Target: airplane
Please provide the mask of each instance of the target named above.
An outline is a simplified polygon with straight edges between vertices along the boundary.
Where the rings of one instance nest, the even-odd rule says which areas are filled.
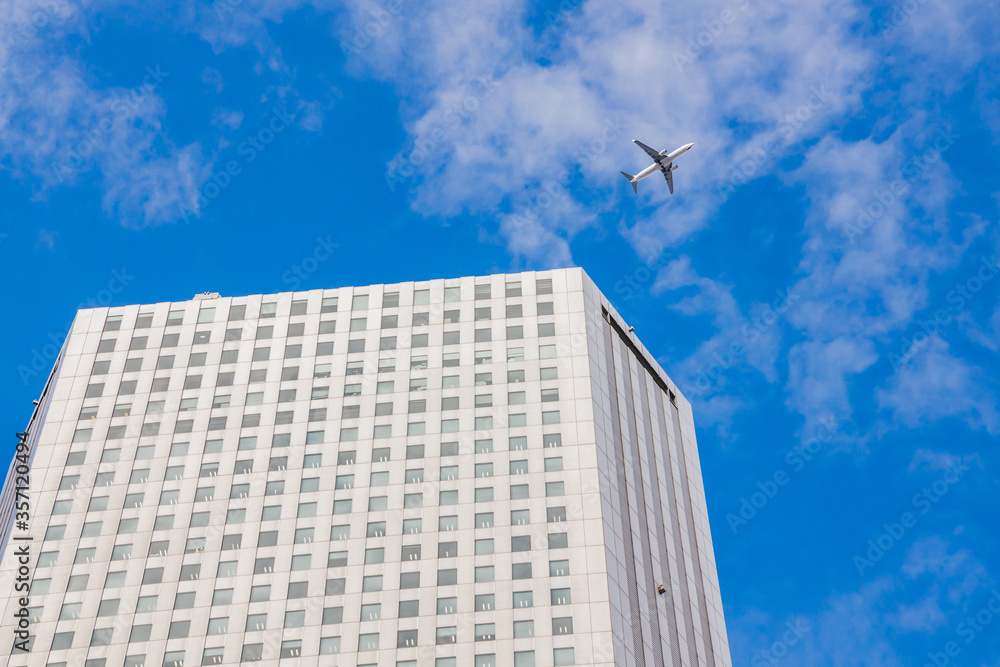
[[[679,167],[672,162],[691,149],[695,143],[687,144],[669,153],[665,150],[659,152],[637,140],[632,140],[654,160],[654,164],[634,176],[623,171],[620,173],[628,179],[637,194],[637,182],[659,170],[663,173],[671,195],[674,193],[672,172]]]

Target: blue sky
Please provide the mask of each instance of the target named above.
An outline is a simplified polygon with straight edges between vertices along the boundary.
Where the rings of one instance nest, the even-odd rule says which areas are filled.
[[[0,22],[0,246],[9,277],[4,296],[2,420],[11,434],[24,426],[77,306],[184,300],[203,290],[235,295],[580,265],[590,273],[693,403],[734,665],[1000,665],[1000,617],[983,611],[1000,588],[996,512],[1000,325],[996,173],[1000,173],[1000,9],[992,3],[713,0],[685,5],[584,0],[536,3],[393,2],[178,2],[166,9],[140,4],[11,0]],[[652,177],[634,195],[618,170],[634,173],[648,162],[631,138],[665,149],[696,142],[675,173],[675,196]]]

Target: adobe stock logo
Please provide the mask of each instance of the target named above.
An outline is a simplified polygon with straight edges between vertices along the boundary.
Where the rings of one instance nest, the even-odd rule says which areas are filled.
[[[944,153],[954,145],[961,136],[950,128],[946,129],[941,128],[936,134],[931,146],[923,154],[910,158],[900,167],[901,177],[892,181],[886,189],[873,191],[871,199],[858,210],[855,223],[847,223],[842,229],[843,234],[850,243],[854,243],[856,239],[864,234],[888,213],[893,205],[902,201],[910,193],[912,182],[919,178],[934,165],[941,161]]]
[[[328,234],[326,237],[317,237],[315,245],[311,253],[304,257],[300,262],[293,264],[291,268],[283,273],[281,277],[283,283],[290,285],[292,290],[298,290],[301,284],[317,271],[322,263],[328,260],[336,249],[340,247],[339,243],[332,242],[331,238]]]
[[[712,352],[713,361],[698,373],[692,388],[694,393],[705,394],[721,376],[738,362],[769,328],[775,325],[788,310],[799,300],[800,296],[789,288],[783,291],[779,290],[775,292],[778,298],[769,304],[765,304],[760,312],[741,326],[739,339],[733,340],[720,351]]]
[[[956,484],[970,469],[968,465],[956,464],[947,470],[942,477],[913,496],[911,502],[914,508],[919,510],[919,515],[909,511],[903,512],[896,523],[883,523],[884,532],[867,542],[867,549],[863,555],[854,555],[853,561],[858,573],[863,576],[866,570],[871,568],[883,558],[885,554],[902,541],[904,537],[918,522],[919,516],[927,513],[948,493],[952,485]]]
[[[1000,613],[1000,591],[994,588],[990,590],[991,596],[985,605],[973,615],[971,614],[956,626],[955,633],[968,645],[980,634],[984,632],[993,621]],[[928,653],[929,662],[925,663],[924,667],[948,667],[956,664],[951,660],[962,652],[962,647],[957,641],[948,641],[943,648],[943,651]]]
[[[210,172],[209,177],[200,188],[195,202],[179,202],[179,213],[186,223],[193,217],[198,217],[203,214],[210,203],[220,196],[225,189],[232,183],[234,178],[243,173],[244,166],[249,165],[272,143],[279,134],[293,122],[294,116],[289,114],[282,108],[276,106],[270,110],[266,124],[264,124],[238,144],[237,153],[241,159],[229,159],[220,170]]]
[[[791,467],[791,473],[779,468],[769,477],[755,484],[758,490],[740,498],[740,506],[737,513],[726,513],[726,520],[734,535],[758,515],[779,492],[780,488],[789,484],[792,479],[792,473],[800,472],[822,449],[824,444],[831,442],[838,426],[837,422],[831,418],[826,417],[819,420],[820,424],[815,431],[815,436],[804,443],[790,449],[784,457],[785,463]]]

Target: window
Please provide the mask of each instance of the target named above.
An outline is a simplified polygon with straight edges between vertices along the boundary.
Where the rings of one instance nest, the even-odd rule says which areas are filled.
[[[84,548],[78,549],[74,560],[74,564],[86,564],[93,563],[96,555],[96,548]]]
[[[338,302],[338,297],[323,297],[321,304],[321,308],[320,312],[323,313],[337,312]]]
[[[340,654],[340,637],[325,637],[320,639],[320,655]]]
[[[543,447],[547,448],[558,447],[562,447],[562,441],[561,434],[548,434],[543,436]]]
[[[455,625],[454,626],[442,627],[436,629],[436,644],[441,645],[454,644],[457,640],[457,633]],[[436,667],[440,667],[444,664],[450,665],[450,667],[454,667],[455,663],[454,658],[438,658],[436,662]],[[446,663],[442,663],[442,660],[451,661]]]
[[[547,520],[549,523],[566,521],[567,514],[566,513],[566,509],[563,505],[562,507],[555,507],[547,508]]]
[[[537,304],[537,313],[539,316],[550,315],[554,314],[553,303],[551,302],[542,302]]]
[[[263,643],[258,643],[256,644],[244,644],[243,647],[241,657],[241,661],[258,661],[262,660],[263,650]]]
[[[552,635],[567,634],[573,634],[573,624],[572,617],[552,618]]]
[[[58,551],[51,551],[47,552],[40,552],[37,567],[50,567],[56,564],[58,557]]]
[[[487,654],[483,655],[476,655],[475,658],[474,667],[496,667],[495,654]]]
[[[420,588],[420,572],[404,572],[399,575],[399,585],[400,589],[413,588]]]
[[[379,633],[369,633],[359,635],[358,651],[371,651],[378,650],[379,646]]]
[[[416,600],[411,600],[407,601],[399,601],[398,618],[418,617],[419,602]]]
[[[475,641],[491,641],[495,639],[495,623],[492,623],[475,624]]]
[[[204,650],[201,665],[219,665],[223,664],[224,647],[206,647]]]
[[[436,614],[441,615],[457,613],[457,598],[453,597],[437,598]],[[439,576],[439,585],[443,585],[442,584]]]
[[[361,621],[372,620],[381,620],[381,605],[376,603],[377,604],[361,604],[361,612],[360,619]]]
[[[103,331],[116,331],[120,330],[123,315],[109,315],[106,319],[105,325]]]
[[[190,621],[174,621],[170,623],[168,630],[168,639],[183,638],[188,636],[190,627]]]
[[[302,640],[284,640],[281,644],[279,658],[291,658],[300,656],[301,652]],[[286,626],[287,627],[300,627],[302,626]]]
[[[475,555],[494,554],[494,541],[491,537],[487,539],[479,539],[475,540]]]
[[[457,541],[439,542],[438,555],[439,558],[448,558],[457,557],[458,545]]]
[[[250,602],[268,601],[270,596],[270,585],[258,585],[251,587],[250,600]],[[292,583],[289,586],[289,593],[288,597],[291,598],[292,588]],[[304,594],[299,597],[304,597]]]

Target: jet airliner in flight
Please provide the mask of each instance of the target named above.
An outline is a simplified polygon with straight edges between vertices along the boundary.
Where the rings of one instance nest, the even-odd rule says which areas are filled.
[[[634,176],[623,171],[621,173],[628,179],[637,194],[637,182],[659,170],[663,173],[671,195],[674,193],[674,189],[672,172],[679,167],[672,162],[691,149],[694,144],[690,143],[668,153],[667,149],[659,152],[637,140],[633,140],[649,157],[653,159],[654,163]]]

